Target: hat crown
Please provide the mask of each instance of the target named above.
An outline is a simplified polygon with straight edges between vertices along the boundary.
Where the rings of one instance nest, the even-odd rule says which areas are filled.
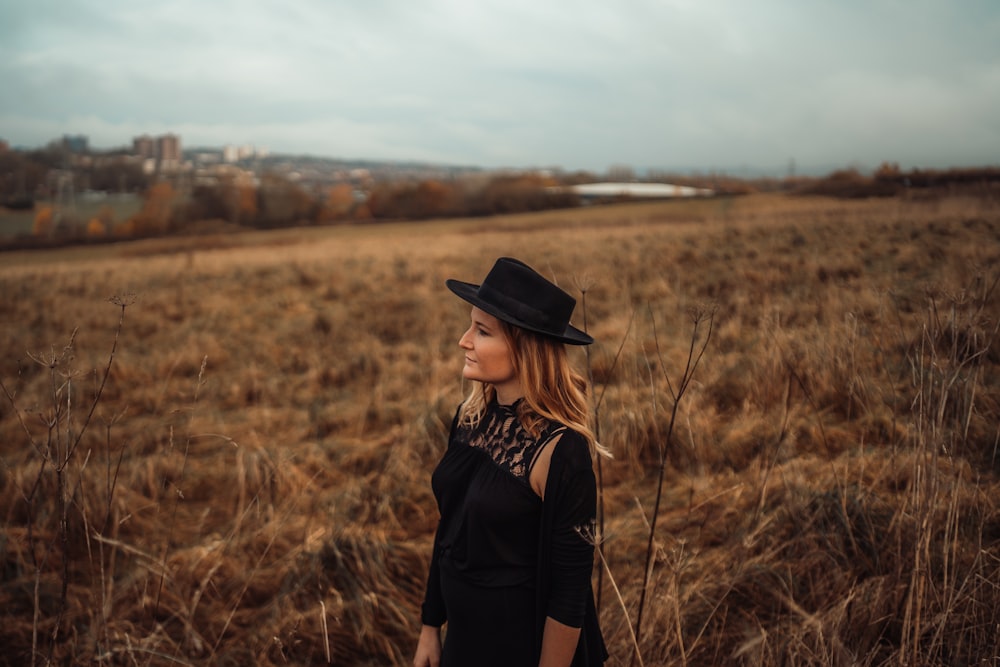
[[[478,285],[454,280],[445,281],[449,288],[461,298],[503,321],[518,327],[570,344],[585,345],[594,342],[590,336],[572,326],[569,321],[577,300],[535,271],[525,263],[509,257],[500,257],[482,283]]]
[[[524,263],[512,258],[500,258],[479,287],[478,294],[484,301],[493,304],[518,320],[552,335],[561,335],[566,329],[576,303],[575,299],[557,286],[547,280]]]

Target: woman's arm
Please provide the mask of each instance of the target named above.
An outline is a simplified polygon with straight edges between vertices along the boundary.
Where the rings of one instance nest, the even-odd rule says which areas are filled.
[[[538,667],[569,667],[574,657],[579,640],[581,629],[568,626],[548,616],[544,625],[541,655]]]
[[[414,667],[437,667],[440,663],[441,649],[440,628],[423,624],[413,662]]]
[[[574,432],[565,432],[552,452],[544,495],[539,581],[541,594],[539,604],[543,615],[540,660],[543,667],[565,667],[571,664],[576,652],[581,650],[582,627],[587,626],[588,608],[594,604],[587,601],[592,595],[590,586],[595,546],[592,528],[596,510],[596,481],[591,465],[588,442]],[[597,665],[597,642],[588,631],[585,649]]]

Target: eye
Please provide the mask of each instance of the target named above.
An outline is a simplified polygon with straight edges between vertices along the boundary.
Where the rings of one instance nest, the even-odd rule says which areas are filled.
[[[477,327],[477,331],[480,335],[484,336],[488,336],[490,335],[487,331],[480,327]]]

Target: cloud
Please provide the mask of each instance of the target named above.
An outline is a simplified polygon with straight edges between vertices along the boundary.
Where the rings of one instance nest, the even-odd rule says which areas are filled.
[[[627,3],[429,0],[420,4],[395,0],[239,3],[231,0],[137,4],[120,0],[1,2],[5,22],[0,29],[0,134],[15,144],[40,144],[63,133],[88,133],[94,145],[122,145],[135,133],[167,129],[181,134],[185,144],[257,143],[281,151],[389,159],[424,159],[490,166],[546,165],[598,169],[618,163],[646,166],[786,165],[792,157],[799,163],[910,161],[919,166],[996,160],[997,128],[1000,9],[988,0],[972,0],[959,6],[934,0],[848,0],[834,4],[667,0],[631,0]]]

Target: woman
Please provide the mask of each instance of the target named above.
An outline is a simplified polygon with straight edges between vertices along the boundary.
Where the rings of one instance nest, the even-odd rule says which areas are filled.
[[[453,419],[447,448],[431,479],[440,514],[422,613],[422,627],[414,660],[415,667],[476,667],[494,665],[506,667],[576,667],[600,664],[608,657],[597,621],[591,586],[597,492],[591,456],[606,453],[589,430],[585,380],[568,364],[565,344],[587,345],[594,339],[569,323],[576,300],[526,265],[511,258],[499,258],[481,285],[449,280],[445,283],[455,294],[472,305],[470,326],[458,343],[465,352],[464,378],[472,381],[472,389]],[[440,628],[447,623],[442,644]]]

